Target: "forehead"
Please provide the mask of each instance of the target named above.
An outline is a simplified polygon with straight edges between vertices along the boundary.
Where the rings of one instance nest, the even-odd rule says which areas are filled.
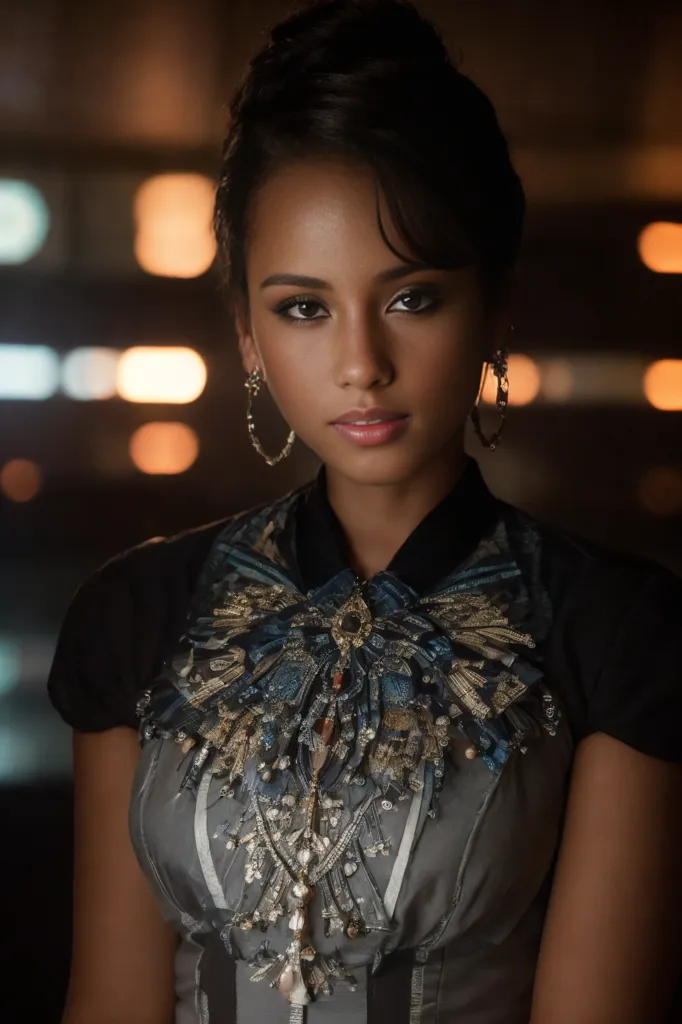
[[[276,172],[262,185],[253,198],[247,243],[247,259],[250,269],[259,271],[276,262],[281,270],[293,270],[304,263],[309,273],[312,263],[321,263],[327,268],[341,265],[346,259],[358,269],[397,260],[380,235],[377,212],[378,200],[382,225],[391,243],[402,253],[409,255],[393,224],[383,195],[377,190],[371,169],[364,165],[343,159],[317,158],[288,164]],[[314,271],[323,276],[320,265]]]

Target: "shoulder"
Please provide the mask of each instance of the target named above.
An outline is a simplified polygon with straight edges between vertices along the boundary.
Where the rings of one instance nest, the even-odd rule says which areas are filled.
[[[215,539],[234,517],[229,517],[166,537],[152,538],[116,554],[97,569],[79,586],[68,607],[62,622],[47,683],[50,700],[67,723],[81,731],[98,731],[118,725],[136,726],[135,707],[136,694],[160,667],[165,653],[182,631],[191,597],[200,572]]]
[[[552,598],[559,603],[567,597],[591,593],[603,596],[610,592],[612,606],[625,603],[654,577],[660,575],[679,582],[679,578],[654,560],[599,543],[557,526],[540,521],[522,510],[502,503],[503,514],[517,539],[527,535],[526,547],[534,549],[536,566],[543,583],[548,589]],[[523,545],[523,539],[514,541],[517,546]]]
[[[534,539],[534,569],[551,605],[551,626],[543,649],[546,673],[564,700],[576,741],[600,730],[650,755],[682,762],[682,578],[651,559],[613,549],[536,520],[515,509],[509,509],[509,520],[520,537],[526,530]]]
[[[202,562],[208,554],[215,539],[222,532],[233,517],[230,517],[188,529],[170,536],[156,536],[116,553],[95,570],[93,574],[84,581],[79,590],[115,590],[120,587],[128,587],[132,593],[167,582],[174,577],[190,578],[200,570]]]
[[[47,684],[49,698],[64,720],[74,728],[85,732],[100,731],[120,725],[137,726],[135,708],[139,693],[150,685],[183,633],[194,594],[204,569],[210,572],[213,553],[221,540],[247,540],[274,516],[288,522],[286,511],[298,493],[298,489],[272,501],[251,506],[230,516],[165,537],[154,537],[116,554],[97,569],[80,585],[67,609],[60,630]]]
[[[153,537],[115,554],[94,571],[79,587],[67,615],[80,607],[91,607],[93,601],[113,605],[122,600],[129,601],[144,618],[145,608],[151,611],[159,605],[172,606],[184,614],[184,604],[189,598],[218,538],[232,542],[249,539],[261,529],[271,517],[283,510],[285,519],[289,506],[299,493],[300,487],[272,501],[255,504],[226,517],[167,536]]]
[[[655,560],[600,544],[571,532],[540,521],[517,508],[503,505],[506,520],[511,526],[512,544],[526,559],[529,573],[535,572],[537,579],[546,590],[551,601],[555,621],[568,625],[573,619],[580,623],[589,614],[602,637],[611,627],[615,628],[632,606],[643,600],[658,600],[657,611],[664,614],[668,606],[668,600],[682,600],[682,579]]]

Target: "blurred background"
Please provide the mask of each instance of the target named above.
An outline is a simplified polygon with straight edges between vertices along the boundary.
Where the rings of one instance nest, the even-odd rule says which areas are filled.
[[[20,893],[6,927],[23,966],[39,954],[42,984],[27,1000],[44,1024],[59,1021],[68,960],[70,897],[70,734],[46,700],[45,682],[62,616],[78,584],[109,556],[150,537],[171,534],[277,495],[314,474],[316,459],[297,442],[290,459],[270,470],[253,451],[246,436],[244,379],[215,269],[210,216],[227,100],[266,27],[291,9],[286,0],[101,0],[0,0],[0,819],[7,826],[0,861]],[[512,405],[502,448],[479,459],[492,490],[539,517],[602,542],[647,555],[682,573],[682,85],[682,5],[672,0],[612,3],[598,0],[422,0],[416,4],[441,26],[462,67],[491,95],[530,200],[510,372]],[[287,430],[265,398],[258,400],[258,429],[270,451],[282,446]],[[3,1007],[28,1005],[8,972]]]

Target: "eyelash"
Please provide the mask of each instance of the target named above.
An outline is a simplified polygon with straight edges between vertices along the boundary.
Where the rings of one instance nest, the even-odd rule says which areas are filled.
[[[286,300],[275,307],[274,312],[284,320],[297,325],[316,322],[326,317],[295,317],[288,315],[288,311],[298,306],[309,305],[323,308],[323,304],[317,299],[311,296],[299,295]],[[440,303],[439,297],[434,290],[424,287],[407,289],[392,301],[397,302],[409,296],[417,295],[430,300],[428,305],[418,310],[399,310],[398,312],[412,316],[420,316],[434,311]]]

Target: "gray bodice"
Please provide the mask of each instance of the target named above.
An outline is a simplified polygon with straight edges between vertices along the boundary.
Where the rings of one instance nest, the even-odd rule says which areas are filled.
[[[467,760],[460,742],[452,752],[456,771],[448,772],[437,819],[428,821],[414,849],[409,849],[398,891],[389,893],[393,914],[384,904],[404,834],[417,795],[380,814],[384,835],[393,842],[388,854],[374,857],[371,870],[379,889],[378,895],[359,869],[347,881],[357,899],[384,913],[393,930],[350,939],[342,932],[326,939],[317,914],[316,947],[337,955],[354,969],[359,984],[355,994],[341,983],[331,998],[323,997],[309,1008],[309,1022],[333,1020],[337,1024],[362,1024],[366,1021],[365,968],[372,966],[377,949],[416,949],[415,983],[423,973],[423,996],[416,991],[414,1024],[527,1024],[534,970],[548,892],[549,876],[558,840],[572,750],[569,730],[564,717],[554,738],[545,733],[524,753],[515,752],[498,775],[491,773],[480,759]],[[178,995],[177,1024],[223,1024],[231,1019],[220,1006],[220,984],[217,978],[201,977],[201,957],[207,937],[221,931],[240,961],[237,972],[237,1024],[287,1024],[289,1007],[267,984],[251,984],[244,960],[255,954],[263,934],[229,927],[232,911],[244,896],[244,849],[227,851],[224,836],[214,837],[228,813],[219,795],[221,782],[206,775],[196,796],[177,789],[181,749],[170,740],[156,739],[145,744],[136,780],[130,818],[135,847],[168,919],[175,924],[183,938],[177,959]],[[286,921],[267,933],[276,949],[288,942]]]
[[[386,575],[364,599],[343,597],[344,579],[339,578],[336,606],[331,591],[318,594],[313,615],[287,585],[273,541],[277,517],[265,515],[235,548],[235,531],[218,543],[193,612],[194,638],[166,667],[167,694],[153,725],[147,720],[131,806],[132,843],[166,916],[182,936],[177,956],[177,1024],[287,1024],[291,1007],[272,986],[291,959],[292,933],[316,994],[307,1009],[308,1024],[376,1024],[383,1005],[392,1013],[398,988],[406,995],[391,1024],[454,1024],[527,1024],[539,943],[565,804],[573,744],[565,715],[542,729],[540,703],[520,700],[539,675],[500,640],[513,623],[541,621],[529,607],[543,601],[532,580],[528,586],[511,555],[507,530],[500,526],[430,605]],[[289,768],[289,756],[263,761],[296,702],[302,679],[316,732],[297,725],[299,761]],[[321,784],[313,807],[308,764],[334,714],[341,725],[329,759],[339,761],[333,785]],[[350,681],[368,682],[367,706],[342,704],[345,683],[333,666],[347,665]],[[311,648],[322,665],[331,636],[346,660],[332,661],[327,684],[309,670]],[[315,639],[293,643],[282,626],[283,608],[295,608],[287,629],[315,628]],[[446,671],[447,715],[429,694],[437,671]],[[235,754],[246,707],[257,707],[242,738],[250,756]],[[269,675],[263,669],[280,633],[287,638]],[[296,901],[299,864],[312,901]],[[422,690],[404,672],[421,663]],[[428,739],[418,748],[416,721],[427,723]],[[378,1006],[374,978],[389,978]],[[254,705],[259,678],[265,703]],[[465,657],[461,645],[469,643],[476,656]],[[262,640],[256,642],[255,624],[263,624]],[[552,701],[550,680],[542,700]],[[481,596],[491,591],[499,605]]]

